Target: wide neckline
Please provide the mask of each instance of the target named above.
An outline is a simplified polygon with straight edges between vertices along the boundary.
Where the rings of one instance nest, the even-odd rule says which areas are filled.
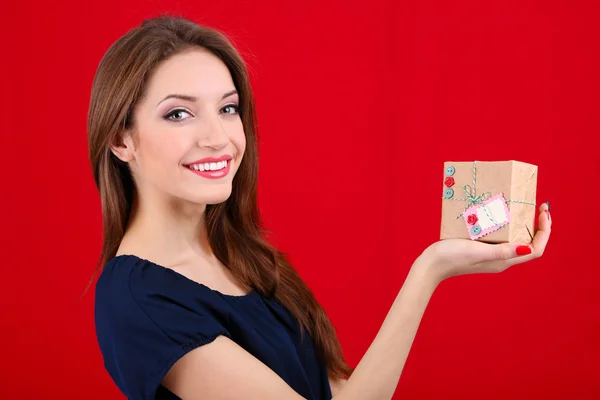
[[[112,260],[117,261],[118,258],[132,258],[146,263],[161,270],[166,271],[173,274],[177,277],[192,284],[208,290],[220,296],[231,299],[243,299],[248,298],[253,296],[258,293],[253,287],[250,292],[240,295],[227,294],[211,288],[206,285],[191,279],[175,270],[164,266],[152,261],[138,256],[133,254],[121,254],[113,257]]]

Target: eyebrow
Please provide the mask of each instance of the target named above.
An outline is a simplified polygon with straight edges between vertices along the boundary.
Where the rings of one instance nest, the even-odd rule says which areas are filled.
[[[186,101],[193,102],[197,101],[197,97],[189,95],[179,94],[169,94],[158,103],[157,106],[159,105],[166,100],[171,98],[175,98]],[[227,92],[222,96],[221,100],[222,100],[232,95],[237,94],[238,94],[237,90],[234,89],[234,90]]]

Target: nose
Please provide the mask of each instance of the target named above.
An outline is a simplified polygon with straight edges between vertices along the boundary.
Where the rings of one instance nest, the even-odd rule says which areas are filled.
[[[220,117],[214,117],[206,118],[206,123],[201,125],[198,129],[198,145],[202,147],[207,147],[217,150],[222,149],[227,146],[230,140],[227,132]]]

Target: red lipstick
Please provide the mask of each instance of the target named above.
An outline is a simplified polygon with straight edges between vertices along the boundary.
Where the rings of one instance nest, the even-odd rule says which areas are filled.
[[[232,156],[228,155],[224,155],[219,157],[209,157],[198,160],[188,164],[185,164],[186,168],[195,174],[207,178],[216,179],[226,177],[230,170]],[[221,164],[219,169],[211,169],[219,166]]]

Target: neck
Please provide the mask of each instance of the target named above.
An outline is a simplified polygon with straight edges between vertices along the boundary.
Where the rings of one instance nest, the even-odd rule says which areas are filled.
[[[214,257],[208,241],[205,226],[205,217],[206,205],[192,203],[166,196],[135,196],[132,206],[130,220],[118,253],[133,254],[166,265],[178,264],[190,259],[200,257],[210,259]]]

